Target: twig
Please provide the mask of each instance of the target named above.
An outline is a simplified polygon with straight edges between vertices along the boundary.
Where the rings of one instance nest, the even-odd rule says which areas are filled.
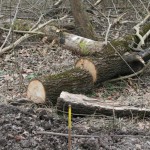
[[[117,24],[118,23],[122,24],[120,22],[120,20],[124,17],[122,16],[126,15],[126,13],[124,13],[120,15],[115,19],[114,18],[113,25],[113,26]]]
[[[3,43],[0,48],[0,52],[1,52],[4,46],[8,40],[9,37],[14,25],[14,23],[16,19],[18,13],[19,7],[21,0],[19,0],[17,6],[16,7],[16,11],[13,19],[8,33],[6,37],[4,42]]]
[[[139,13],[130,0],[127,1],[130,3],[134,10],[135,10],[137,19],[140,18],[141,19],[142,18]],[[137,17],[137,13],[138,15],[140,17]]]
[[[68,137],[68,134],[60,133],[51,132],[39,131],[40,132],[36,132],[36,134],[41,134],[50,135],[61,136]],[[72,137],[77,138],[99,138],[99,136],[93,135],[80,135],[72,134]]]
[[[141,45],[144,45],[145,43],[142,36],[141,36],[139,32],[140,32],[139,29],[140,27],[139,26],[135,26],[134,29],[136,30],[136,34],[139,39],[140,39]]]
[[[140,31],[139,31],[141,25],[143,25],[150,18],[150,13],[148,13],[148,15],[139,23],[136,26],[133,27],[133,29],[135,29],[136,32],[136,34],[140,40],[140,41],[137,48],[140,49],[142,45],[144,45],[146,43],[144,41],[147,37],[145,34],[144,36],[140,35]],[[149,34],[150,34],[150,33]],[[144,36],[145,36],[145,37]],[[143,37],[144,37],[144,38]],[[145,38],[145,39],[144,38]]]
[[[109,14],[107,18],[108,24],[107,33],[106,31],[105,40],[105,44],[107,45],[108,40],[108,36],[110,29],[112,25],[110,22],[109,15],[110,15],[110,11],[109,10]]]
[[[94,3],[94,7],[95,6],[99,5],[102,1],[103,0],[98,0]]]
[[[30,31],[37,27],[39,24],[43,16],[43,13],[39,18],[36,24],[34,25],[33,26],[30,30]]]
[[[106,15],[100,11],[88,0],[87,1],[88,3],[101,15],[106,19],[107,19]]]
[[[42,136],[42,134],[46,135],[50,135],[59,136],[68,137],[68,134],[60,133],[52,132],[40,131],[35,133],[36,134],[41,134]],[[144,135],[118,135],[112,134],[108,136],[115,137],[148,137],[149,139],[150,136],[146,135],[148,136]],[[102,136],[90,135],[79,135],[73,134],[72,137],[77,138],[99,138]]]
[[[146,8],[146,7],[142,1],[140,0],[139,0],[143,6],[144,8],[147,12],[148,14],[149,12],[148,8]]]
[[[53,6],[53,8],[57,8],[62,4],[63,0],[58,0]]]
[[[150,29],[143,37],[144,42],[146,39],[150,34]],[[140,41],[137,48],[140,49],[141,49],[142,43],[141,41]]]
[[[118,17],[118,12],[116,8],[116,6],[113,0],[112,1],[112,3],[114,7],[115,11]]]
[[[15,47],[23,41],[28,38],[34,35],[29,34],[26,34],[20,38],[12,44],[4,48],[0,51],[0,55],[1,55],[7,51]],[[55,21],[58,21],[58,19],[52,19],[40,25],[36,28],[31,31],[34,32],[35,32],[49,24]],[[65,15],[65,16],[59,19],[59,20],[63,20],[63,19],[67,18],[67,15]]]

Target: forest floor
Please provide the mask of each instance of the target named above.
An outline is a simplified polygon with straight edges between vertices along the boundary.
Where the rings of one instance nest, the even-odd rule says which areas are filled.
[[[29,81],[37,76],[44,74],[56,74],[72,68],[80,56],[73,54],[68,50],[64,49],[59,45],[53,45],[52,47],[48,41],[44,42],[42,37],[32,37],[19,45],[10,52],[7,53],[0,57],[0,149],[5,150],[52,150],[63,150],[68,148],[68,137],[41,134],[37,134],[38,131],[49,131],[59,133],[68,133],[68,120],[66,115],[57,115],[55,107],[34,104],[26,101],[26,89]],[[102,116],[104,115],[97,116],[93,115],[89,116],[84,116],[73,117],[72,128],[72,134],[83,135],[92,135],[91,138],[72,138],[72,150],[150,150],[150,119],[145,117],[146,118],[131,117],[117,118],[114,116]],[[117,101],[123,105],[128,106],[135,106],[141,108],[146,108],[150,109],[150,68],[144,74],[130,79],[114,82],[103,83],[102,86],[94,90],[93,94],[88,96],[99,98],[105,102],[105,100]],[[133,26],[138,22],[134,22],[115,27],[110,32],[110,38],[109,40],[117,38],[131,32]],[[104,18],[98,21],[93,17],[93,22],[98,35],[103,41],[108,25]],[[125,16],[124,20],[137,20],[133,17],[132,12],[128,12]],[[13,33],[13,36],[9,39],[11,43],[22,35]],[[1,32],[1,44],[8,33],[6,32]],[[93,136],[99,136],[99,138],[92,137]]]

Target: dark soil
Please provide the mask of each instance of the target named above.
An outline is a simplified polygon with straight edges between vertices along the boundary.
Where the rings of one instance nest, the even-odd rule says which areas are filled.
[[[24,109],[24,110],[20,107],[18,108],[14,106],[8,105],[0,105],[0,150],[20,150],[24,149],[25,150],[62,150],[67,149],[68,145],[68,141],[67,137],[49,135],[45,135],[35,134],[39,131],[48,131],[62,133],[67,133],[67,117],[54,116],[54,114],[47,111],[43,109],[35,113],[34,109]],[[72,138],[72,150],[117,150],[127,150],[125,149],[136,150],[141,149],[146,150],[150,149],[150,134],[149,130],[146,134],[142,131],[146,129],[146,120],[143,126],[145,129],[141,128],[136,129],[137,124],[134,125],[134,129],[126,129],[129,127],[123,127],[119,129],[111,120],[109,125],[113,124],[114,126],[112,130],[111,129],[107,130],[107,123],[105,122],[105,130],[102,131],[102,119],[90,118],[93,122],[91,126],[88,118],[73,118],[73,124],[72,133],[74,134],[91,135],[91,138]],[[98,135],[100,138],[93,138],[92,135]],[[122,123],[124,122],[122,119]]]

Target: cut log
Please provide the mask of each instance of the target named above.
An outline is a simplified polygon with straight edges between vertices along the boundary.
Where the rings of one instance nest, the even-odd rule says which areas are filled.
[[[28,99],[29,99],[35,103],[44,103],[49,102],[55,105],[60,94],[63,90],[74,93],[87,93],[92,91],[93,87],[93,80],[91,76],[87,71],[79,69],[71,69],[73,70],[66,71],[66,72],[54,75],[50,75],[38,77],[38,78],[31,81],[28,86],[27,91],[27,95]]]
[[[150,116],[150,109],[142,108],[131,106],[123,106],[117,102],[109,101],[103,101],[98,99],[90,98],[84,95],[74,94],[73,94],[66,92],[62,92],[60,95],[60,96],[57,101],[57,111],[60,113],[67,113],[68,111],[68,105],[71,104],[72,110],[72,114],[75,115],[103,115],[110,115],[119,117],[134,116],[138,117],[137,116],[141,117]]]
[[[142,63],[136,60],[137,61],[131,61],[128,64],[120,58],[118,57],[114,57],[114,59],[109,59],[111,60],[106,59],[94,58],[81,58],[76,62],[75,66],[78,68],[86,70],[91,74],[93,78],[93,83],[94,81],[97,85],[100,84],[105,81],[122,75],[125,75],[133,73],[133,71],[139,71],[143,65]]]
[[[133,52],[129,46],[133,42],[137,44],[139,43],[139,39],[134,34],[130,34],[111,41],[111,42],[106,45],[106,43],[102,41],[95,41],[91,39],[86,38],[73,34],[65,32],[64,32],[60,30],[63,40],[64,38],[64,42],[63,44],[61,43],[63,47],[75,53],[79,54],[83,56],[88,55],[92,55],[96,56],[98,52],[98,56],[100,54],[102,55],[98,57],[107,57],[107,56],[119,53],[122,55],[126,53],[127,52]],[[49,39],[52,40],[55,38],[58,43],[60,43],[60,36],[58,36],[58,29],[53,27],[47,26],[41,31],[44,32],[47,36],[47,34],[49,35]],[[146,24],[141,30],[141,34],[143,35],[148,32],[150,28],[150,24]],[[134,42],[133,40],[134,38]]]
[[[101,52],[103,47],[105,46],[105,42],[99,41],[95,41],[91,39],[87,38],[77,35],[65,32],[62,31],[64,30],[57,30],[59,29],[53,26],[47,26],[41,30],[44,33],[48,36],[49,41],[55,40],[57,44],[61,44],[62,47],[67,49],[71,51],[76,54],[84,55],[90,55],[97,52]],[[62,41],[61,38],[64,39],[64,43],[60,42]]]

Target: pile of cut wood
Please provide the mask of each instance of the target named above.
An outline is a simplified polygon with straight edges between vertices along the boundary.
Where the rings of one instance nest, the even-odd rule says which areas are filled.
[[[53,75],[44,75],[32,80],[29,84],[27,90],[27,95],[30,100],[36,103],[45,103],[50,102],[58,107],[62,111],[66,110],[67,104],[71,103],[73,107],[73,113],[90,114],[94,113],[113,114],[115,113],[119,115],[126,114],[131,114],[130,109],[132,112],[134,114],[140,113],[149,115],[150,110],[142,109],[131,107],[125,107],[119,106],[113,103],[107,103],[103,104],[99,100],[86,97],[82,95],[73,95],[76,94],[82,94],[91,93],[94,87],[98,86],[103,82],[121,76],[131,75],[132,76],[136,76],[144,70],[149,62],[150,58],[150,49],[141,49],[142,44],[149,36],[150,24],[142,25],[144,24],[139,24],[135,26],[136,34],[132,35],[128,35],[116,40],[107,43],[93,40],[72,34],[66,32],[62,32],[64,40],[63,46],[69,50],[74,51],[81,54],[81,58],[77,61],[72,69],[62,73]],[[135,43],[139,46],[134,47],[136,46],[131,43]],[[65,92],[75,93],[71,94]]]

